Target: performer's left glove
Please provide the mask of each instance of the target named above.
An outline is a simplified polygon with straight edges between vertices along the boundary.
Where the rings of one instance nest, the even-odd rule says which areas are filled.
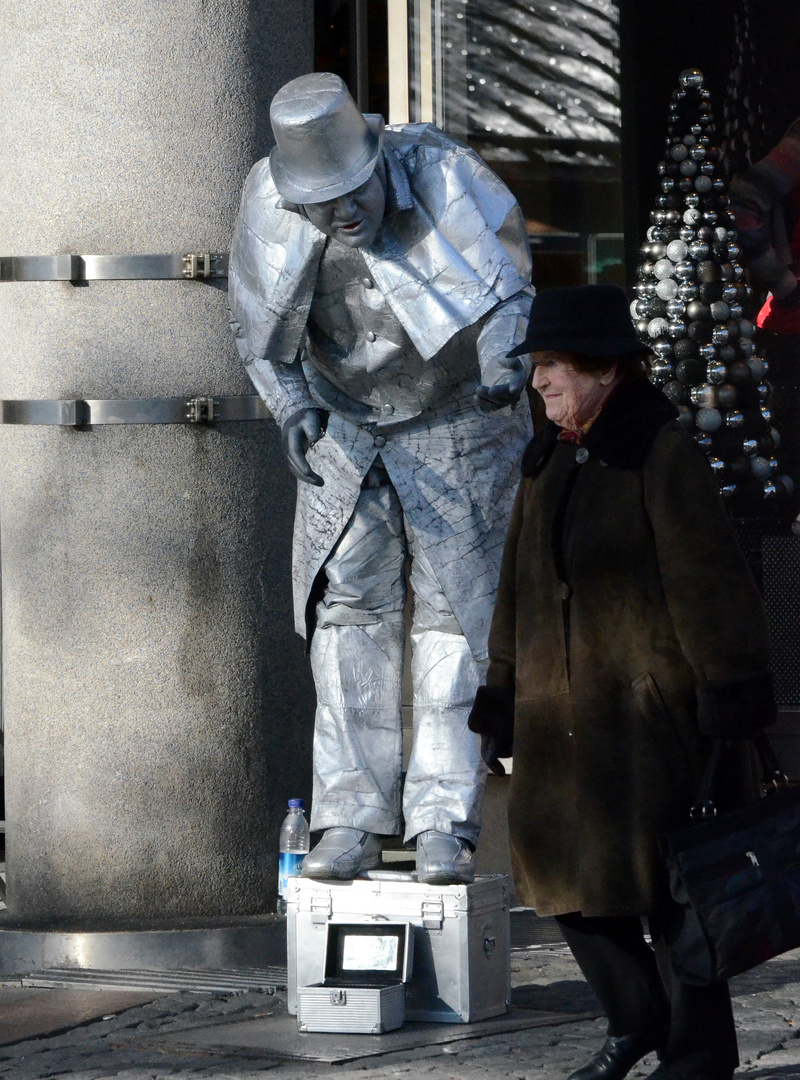
[[[484,382],[476,391],[475,402],[478,408],[485,412],[491,412],[515,403],[519,400],[528,378],[528,368],[520,357],[511,358],[502,356],[484,366],[483,374]]]

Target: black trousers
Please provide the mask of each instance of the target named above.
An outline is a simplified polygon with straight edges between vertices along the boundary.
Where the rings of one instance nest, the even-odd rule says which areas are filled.
[[[664,917],[653,915],[649,920],[653,949],[646,942],[641,921],[638,917],[586,917],[579,913],[556,916],[566,941],[587,981],[594,991],[609,1021],[608,1035],[621,1036],[667,1027],[668,1033],[663,1062],[676,1080],[727,1080],[739,1064],[736,1035],[727,983],[706,987],[689,986],[677,978],[670,963],[663,932]]]

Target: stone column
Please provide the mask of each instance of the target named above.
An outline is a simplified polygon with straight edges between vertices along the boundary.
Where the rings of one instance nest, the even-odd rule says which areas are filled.
[[[274,910],[278,831],[288,797],[309,795],[313,693],[301,642],[292,630],[289,559],[295,486],[282,462],[276,425],[270,420],[212,426],[0,427],[0,466],[8,908],[12,923],[117,928],[129,920],[248,915]],[[0,6],[0,67],[4,101],[0,149],[0,255],[226,252],[243,182],[252,162],[269,150],[268,101],[283,82],[312,69],[313,3],[301,0],[30,0]],[[224,288],[186,280],[88,283],[0,283],[0,398],[146,398],[253,393],[231,341]]]

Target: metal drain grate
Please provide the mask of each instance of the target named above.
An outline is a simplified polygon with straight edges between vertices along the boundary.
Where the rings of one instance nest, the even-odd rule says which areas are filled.
[[[525,949],[542,945],[564,945],[565,941],[557,923],[552,916],[539,917],[532,909],[524,908],[516,908],[511,910],[510,929],[510,946],[512,950]]]
[[[189,991],[199,993],[216,993],[235,994],[250,991],[276,991],[287,987],[287,969],[283,967],[269,967],[262,969],[223,969],[198,971],[178,969],[168,970],[96,970],[71,968],[37,971],[22,977],[22,985],[27,987],[108,990],[139,990],[165,992]]]

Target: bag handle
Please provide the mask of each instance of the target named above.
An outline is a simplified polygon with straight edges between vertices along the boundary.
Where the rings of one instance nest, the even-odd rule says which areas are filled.
[[[724,741],[717,739],[713,743],[712,751],[694,803],[690,810],[690,817],[694,819],[713,817],[718,813],[714,797],[717,786]],[[790,783],[788,777],[780,765],[774,750],[766,734],[762,732],[752,740],[759,757],[762,776],[762,786],[765,794],[769,794]]]

